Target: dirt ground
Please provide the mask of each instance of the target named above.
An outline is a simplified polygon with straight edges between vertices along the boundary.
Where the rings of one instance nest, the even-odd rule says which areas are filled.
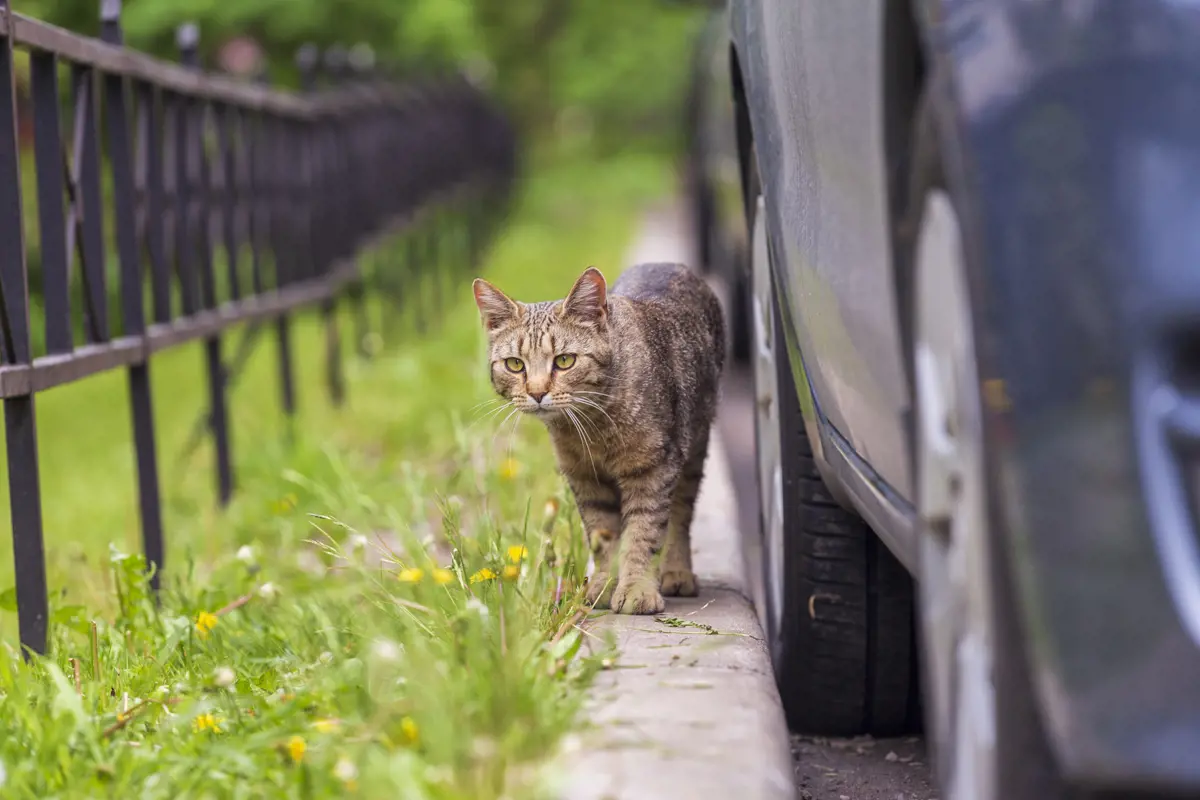
[[[918,737],[876,740],[869,737],[857,737],[853,739],[827,739],[816,737],[792,736],[792,747],[798,800],[934,800],[936,793],[932,783],[923,740]]]

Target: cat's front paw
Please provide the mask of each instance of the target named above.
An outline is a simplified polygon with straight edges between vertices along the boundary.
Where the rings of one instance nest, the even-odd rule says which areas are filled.
[[[588,581],[586,596],[586,601],[589,606],[600,609],[609,609],[614,589],[614,581],[609,575],[593,574]]]
[[[628,582],[619,582],[612,596],[612,610],[622,614],[647,615],[656,614],[664,610],[665,604],[655,579],[644,577]]]
[[[694,597],[698,594],[696,577],[691,570],[682,569],[678,570],[666,570],[662,573],[661,582],[661,593],[665,596]]]

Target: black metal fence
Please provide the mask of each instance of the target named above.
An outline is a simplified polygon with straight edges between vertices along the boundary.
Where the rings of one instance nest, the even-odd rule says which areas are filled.
[[[119,0],[101,0],[101,39],[79,36],[11,12],[7,0],[0,0],[0,387],[4,408],[20,638],[25,647],[43,653],[47,645],[48,606],[34,401],[38,392],[107,370],[124,369],[128,374],[143,545],[157,581],[165,555],[150,375],[153,354],[184,342],[203,340],[209,401],[198,431],[213,438],[218,499],[226,503],[234,488],[226,393],[254,342],[272,331],[277,343],[282,412],[295,412],[289,312],[317,304],[325,321],[328,387],[335,403],[343,398],[338,302],[350,302],[360,351],[368,333],[368,283],[392,301],[420,294],[418,313],[440,300],[447,267],[469,268],[499,219],[513,178],[516,153],[511,128],[485,96],[457,75],[404,80],[349,63],[343,52],[299,54],[307,91],[298,95],[201,71],[194,26],[180,28],[181,65],[158,60],[122,47]],[[35,213],[37,220],[44,333],[32,327],[25,216]],[[22,208],[22,126],[31,129],[37,208]],[[30,103],[19,112],[14,53],[28,53]],[[243,339],[232,359],[225,358],[223,332],[244,325]]]

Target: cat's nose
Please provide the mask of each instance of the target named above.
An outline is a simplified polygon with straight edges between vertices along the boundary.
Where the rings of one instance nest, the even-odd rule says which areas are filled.
[[[548,392],[528,392],[529,396],[536,402],[534,403],[540,403],[542,399]]]

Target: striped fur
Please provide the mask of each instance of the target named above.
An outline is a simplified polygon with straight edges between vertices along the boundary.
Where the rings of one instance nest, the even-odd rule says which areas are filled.
[[[724,324],[718,300],[705,283],[687,268],[677,264],[642,264],[625,271],[609,293],[603,276],[593,267],[583,273],[565,300],[527,304],[515,302],[481,278],[474,283],[475,295],[488,336],[491,382],[499,395],[519,410],[537,416],[548,428],[560,467],[575,496],[595,562],[588,600],[623,613],[650,614],[663,610],[663,594],[692,596],[698,591],[692,569],[689,533],[716,406],[725,345]]]

